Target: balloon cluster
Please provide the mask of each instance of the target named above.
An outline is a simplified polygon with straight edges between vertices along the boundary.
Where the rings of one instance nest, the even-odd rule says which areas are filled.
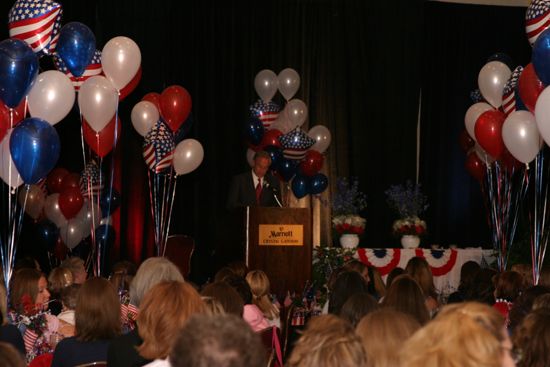
[[[98,186],[99,175],[94,178],[94,188],[88,187],[86,175],[90,173],[89,167],[83,174],[71,173],[62,167],[58,167],[53,169],[45,179],[34,185],[28,185],[19,191],[18,199],[27,214],[37,222],[37,229],[39,237],[43,244],[49,251],[53,251],[56,246],[64,245],[70,249],[74,248],[84,239],[91,235],[91,231],[95,231],[97,241],[108,246],[114,241],[114,235],[108,238],[102,235],[106,230],[114,234],[114,229],[110,224],[110,215],[120,206],[120,196],[115,190],[102,190],[103,185]],[[88,201],[86,197],[96,195],[97,200]]]
[[[204,150],[199,141],[190,138],[184,139],[188,134],[191,124],[190,116],[192,104],[191,96],[186,89],[178,85],[168,86],[161,94],[152,92],[145,95],[140,102],[135,105],[131,113],[131,118],[134,128],[140,135],[145,137],[144,150],[144,158],[150,170],[156,173],[161,173],[173,168],[177,175],[187,174],[195,170],[202,162],[204,155]]]
[[[324,163],[324,153],[330,145],[331,139],[330,131],[324,125],[317,125],[313,127],[306,133],[301,128],[307,119],[308,109],[305,103],[301,100],[292,98],[298,90],[300,85],[300,76],[294,69],[286,68],[277,75],[272,70],[262,70],[256,75],[254,83],[255,89],[260,99],[249,107],[250,117],[244,127],[244,135],[249,148],[246,154],[248,163],[253,167],[253,159],[255,152],[262,150],[267,151],[271,156],[272,161],[271,168],[278,177],[285,182],[289,182],[293,193],[298,198],[302,198],[309,194],[317,195],[323,192],[328,186],[328,179],[325,174],[319,173]],[[278,90],[287,102],[282,111],[277,103],[271,101]]]

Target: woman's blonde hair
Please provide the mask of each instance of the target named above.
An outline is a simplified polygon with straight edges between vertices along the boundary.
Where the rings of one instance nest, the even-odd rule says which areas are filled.
[[[420,328],[419,322],[410,315],[391,309],[380,309],[372,312],[363,317],[356,328],[356,332],[362,340],[366,354],[368,367],[393,367],[398,365],[399,359],[397,351],[401,350],[404,342]]]
[[[489,305],[473,302],[445,306],[435,319],[419,330],[406,342],[400,355],[401,366],[414,367],[500,367],[503,356],[502,342],[506,339],[503,317]]]
[[[266,274],[261,270],[252,270],[246,276],[246,280],[250,287],[253,296],[252,299],[252,303],[256,305],[262,312],[267,319],[272,320],[279,316],[279,309],[271,302],[270,295],[270,281]]]
[[[550,311],[546,309],[539,309],[527,315],[520,326],[515,331],[513,339],[513,345],[521,351],[522,359],[519,366],[538,367],[543,367],[547,366],[550,359]]]
[[[139,336],[143,339],[143,343],[137,348],[140,355],[146,359],[162,359],[167,357],[170,351],[171,345],[177,334],[189,317],[194,313],[206,313],[206,307],[197,291],[190,285],[181,281],[164,281],[156,285],[146,293],[141,303],[139,314],[137,318]]]
[[[366,366],[366,358],[360,338],[355,333],[351,325],[344,320],[334,315],[324,315],[313,318],[309,321],[303,334],[297,342],[285,366],[290,367],[298,366],[303,367],[361,367]]]
[[[56,296],[60,294],[62,289],[73,284],[73,275],[70,269],[61,267],[58,267],[53,269],[50,273],[48,277],[48,287]]]

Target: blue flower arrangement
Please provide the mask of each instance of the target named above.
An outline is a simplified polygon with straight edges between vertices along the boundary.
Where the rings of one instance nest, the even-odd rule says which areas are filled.
[[[418,218],[427,210],[428,206],[427,196],[422,193],[420,184],[414,184],[408,179],[405,184],[396,185],[392,185],[389,189],[385,191],[388,205],[398,213],[400,218]]]
[[[337,216],[340,215],[357,214],[367,207],[366,195],[363,192],[359,191],[359,181],[355,176],[350,180],[346,177],[338,177],[336,181],[336,189],[333,195],[332,205],[333,215]]]

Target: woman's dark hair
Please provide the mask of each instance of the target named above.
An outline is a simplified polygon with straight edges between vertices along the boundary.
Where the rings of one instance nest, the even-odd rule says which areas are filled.
[[[399,267],[395,267],[395,268],[391,270],[387,277],[386,282],[386,289],[388,289],[392,283],[395,278],[400,275],[405,274],[405,270],[404,269]]]
[[[422,325],[426,324],[430,319],[430,315],[425,303],[425,297],[418,283],[408,275],[399,275],[392,283],[382,303],[383,307],[388,307],[408,314],[412,316]]]
[[[242,298],[245,305],[252,303],[252,293],[249,285],[245,278],[236,275],[226,277],[224,281],[235,289],[239,294]]]
[[[514,333],[515,329],[519,326],[527,314],[531,312],[533,304],[536,298],[541,295],[545,294],[550,293],[550,288],[543,286],[534,286],[525,290],[516,300],[513,304],[508,316],[510,321],[509,328],[510,332]]]
[[[359,292],[350,296],[344,304],[341,309],[339,316],[348,321],[355,328],[361,319],[368,314],[374,310],[378,309],[379,305],[376,299],[372,295],[363,292]]]
[[[339,274],[334,283],[332,291],[329,297],[329,313],[336,315],[339,315],[342,307],[349,297],[356,293],[360,292],[369,293],[368,289],[368,285],[364,277],[355,271],[346,271]]]

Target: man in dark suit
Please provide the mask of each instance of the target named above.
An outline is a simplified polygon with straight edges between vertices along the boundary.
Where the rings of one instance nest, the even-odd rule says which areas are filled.
[[[251,171],[234,176],[230,188],[228,198],[227,207],[231,209],[233,208],[249,206],[280,206],[278,201],[280,197],[280,185],[278,179],[268,172],[271,164],[271,158],[268,152],[260,151],[254,155],[254,164]]]

